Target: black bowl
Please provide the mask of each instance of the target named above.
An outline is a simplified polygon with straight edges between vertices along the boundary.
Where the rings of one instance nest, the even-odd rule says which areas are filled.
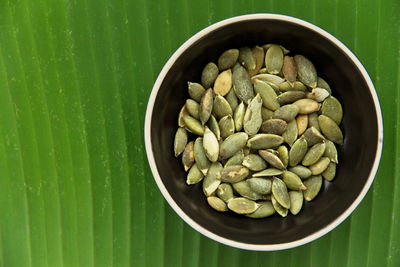
[[[219,242],[236,247],[254,250],[277,250],[298,246],[309,242],[327,233],[347,218],[360,202],[371,186],[379,164],[383,140],[383,129],[381,112],[378,98],[371,80],[363,66],[350,50],[334,37],[323,30],[309,23],[292,17],[270,14],[255,14],[231,18],[212,25],[201,31],[188,40],[176,51],[163,68],[155,83],[148,103],[145,126],[145,140],[148,159],[156,182],[165,198],[178,215],[199,232]],[[266,43],[276,43],[281,44],[295,54],[305,55],[314,63],[318,72],[331,86],[333,93],[343,105],[344,117],[341,125],[344,135],[344,145],[338,149],[340,162],[335,180],[331,182],[325,182],[321,191],[315,200],[306,204],[298,215],[282,218],[278,215],[258,220],[235,215],[231,212],[220,214],[209,207],[202,192],[201,183],[193,186],[186,186],[186,175],[179,159],[173,156],[173,140],[177,125],[177,117],[180,110],[188,96],[187,81],[199,82],[202,69],[209,61],[216,62],[220,54],[227,49],[245,46],[262,45]]]

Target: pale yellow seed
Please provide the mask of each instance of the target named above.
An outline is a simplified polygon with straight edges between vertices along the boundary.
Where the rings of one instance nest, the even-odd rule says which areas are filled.
[[[232,87],[232,73],[231,68],[220,73],[217,77],[214,83],[214,90],[215,94],[220,94],[218,95],[225,96],[229,92]]]
[[[297,116],[296,121],[297,125],[298,135],[299,136],[303,134],[307,128],[308,124],[308,115],[304,114],[301,114]]]

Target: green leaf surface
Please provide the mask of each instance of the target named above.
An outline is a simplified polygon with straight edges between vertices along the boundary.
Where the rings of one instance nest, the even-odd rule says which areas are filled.
[[[398,0],[270,1],[130,0],[113,1],[109,0],[0,0],[0,266],[12,267],[37,266],[195,266],[352,266],[400,266],[400,48],[400,4]],[[371,190],[351,217],[327,235],[307,245],[285,251],[271,252],[257,252],[240,250],[217,243],[199,234],[180,219],[164,200],[152,177],[145,154],[143,131],[146,104],[156,77],[172,53],[189,37],[210,24],[237,15],[262,12],[286,14],[304,19],[330,32],[346,44],[364,64],[376,87],[383,111],[385,139],[381,165]]]

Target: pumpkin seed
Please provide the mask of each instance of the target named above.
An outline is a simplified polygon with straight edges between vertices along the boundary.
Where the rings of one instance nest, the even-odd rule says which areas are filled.
[[[233,112],[239,104],[238,98],[237,97],[235,93],[233,88],[231,88],[227,95],[225,97],[229,104],[232,110]]]
[[[268,44],[266,44],[262,46],[265,52],[267,52],[267,50],[272,46],[277,44],[270,43]],[[286,55],[286,54],[290,53],[290,51],[281,45],[277,45],[282,49],[283,54]]]
[[[188,139],[187,131],[183,128],[181,127],[180,126],[176,132],[174,140],[174,149],[175,157],[178,157],[184,150],[186,146]]]
[[[221,134],[221,137],[224,139],[228,137],[234,133],[235,129],[234,121],[233,120],[231,115],[230,115],[223,117],[219,122],[219,126]]]
[[[304,199],[309,202],[310,201],[312,201],[318,194],[322,186],[322,179],[321,175],[316,175],[318,176],[312,176],[306,180],[305,179],[304,184],[307,188],[307,189],[303,191]]]
[[[279,86],[279,90],[283,92],[292,91],[307,91],[307,87],[302,83],[298,81],[295,81],[293,85],[293,86],[288,82],[284,82]]]
[[[241,196],[251,200],[259,200],[264,199],[264,196],[253,191],[246,180],[243,180],[232,184],[233,189]]]
[[[278,169],[282,170],[286,169],[284,165],[278,156],[279,155],[277,155],[270,150],[259,150],[258,152],[260,156],[272,166]]]
[[[233,116],[233,113],[231,108],[228,102],[224,97],[220,95],[216,95],[213,106],[213,113],[217,119],[221,119],[221,118],[226,116],[229,115]]]
[[[282,106],[274,112],[273,117],[273,118],[277,119],[281,119],[286,121],[287,122],[294,120],[297,115],[299,111],[299,107],[297,105],[291,104],[286,105]]]
[[[208,158],[204,149],[203,143],[203,139],[202,137],[198,137],[195,142],[194,147],[194,155],[195,161],[197,165],[204,175],[206,175],[211,163],[210,162]]]
[[[306,93],[302,91],[288,91],[281,94],[276,98],[280,105],[290,104],[305,97],[306,95]]]
[[[282,205],[281,206],[272,194],[271,196],[271,202],[275,210],[280,216],[285,217],[286,217],[288,213],[288,209],[284,208]]]
[[[293,215],[297,215],[300,211],[303,205],[303,192],[301,191],[289,191],[290,203],[290,211]]]
[[[225,167],[227,166],[234,165],[241,165],[245,156],[243,150],[241,149],[226,162]]]
[[[258,207],[257,203],[251,200],[242,197],[238,197],[233,199],[228,202],[228,208],[234,212],[238,214],[249,214],[255,212]]]
[[[260,74],[252,76],[251,79],[254,82],[256,79],[267,83],[271,83],[275,85],[279,88],[280,86],[284,81],[284,79],[276,75],[265,73],[261,74]]]
[[[283,52],[281,48],[277,45],[271,45],[269,49],[267,50],[265,58],[265,63],[267,70],[270,74],[279,74],[281,71],[283,63]]]
[[[313,145],[309,150],[308,150],[304,157],[302,161],[302,163],[304,166],[308,166],[312,165],[318,161],[323,155],[325,151],[326,147],[325,142],[324,142]]]
[[[308,115],[302,114],[301,114],[297,116],[296,121],[297,125],[298,133],[299,136],[303,134],[307,128],[308,124]]]
[[[323,173],[327,168],[330,162],[329,158],[325,157],[321,157],[318,161],[309,167],[312,173],[312,175],[318,175]]]
[[[188,82],[188,90],[189,96],[197,102],[200,103],[200,101],[202,97],[205,92],[205,89],[201,84],[192,82]]]
[[[241,47],[239,50],[239,61],[242,65],[246,67],[247,70],[254,70],[256,67],[256,60],[250,48],[248,47]]]
[[[263,218],[268,217],[274,214],[275,212],[275,210],[271,202],[269,201],[265,201],[257,203],[259,205],[255,212],[245,215],[251,218]]]
[[[297,55],[295,56],[294,57],[294,61],[295,61],[298,73],[298,79],[303,83],[308,86],[314,89],[317,85],[317,73],[315,68],[313,64],[310,60],[305,57],[301,55]]]
[[[224,96],[229,92],[232,87],[232,73],[231,69],[227,69],[219,74],[216,79],[214,83],[214,90],[215,94],[220,94],[218,95]]]
[[[222,71],[233,67],[237,61],[237,60],[239,56],[239,50],[237,49],[229,49],[222,53],[218,60],[218,67],[220,71]]]
[[[326,142],[326,147],[325,151],[324,156],[329,158],[331,162],[336,163],[338,163],[338,153],[336,147],[332,141],[328,140]]]
[[[319,110],[320,108],[320,104],[317,102],[311,99],[300,99],[293,103],[295,105],[299,107],[299,113],[302,114],[308,114]]]
[[[307,142],[308,146],[312,146],[316,144],[324,141],[325,139],[319,131],[314,127],[310,127],[303,134]]]
[[[204,193],[207,197],[212,195],[217,189],[221,182],[217,177],[223,169],[221,163],[217,162],[213,163],[212,163],[210,167],[206,176],[204,177],[202,186],[203,190]]]
[[[289,153],[287,147],[284,145],[282,145],[278,147],[277,152],[278,152],[278,156],[282,162],[285,168],[288,166],[289,157]]]
[[[254,70],[248,70],[250,76],[253,76],[259,73],[259,71],[261,68],[264,62],[264,51],[262,47],[256,46],[251,49],[251,50],[256,62],[256,65]]]
[[[185,122],[184,124],[183,118],[185,115],[189,115],[189,112],[188,112],[185,104],[181,109],[178,116],[178,126],[181,127],[185,127]]]
[[[199,182],[203,179],[204,175],[203,174],[198,167],[197,164],[193,164],[193,165],[190,169],[187,175],[187,178],[186,183],[189,185],[195,184]]]
[[[227,206],[225,202],[219,198],[214,196],[211,196],[207,198],[207,201],[210,206],[217,211],[222,212],[224,212],[228,210]]]
[[[320,131],[320,129],[318,121],[318,114],[317,112],[313,112],[313,113],[308,114],[308,125],[310,128],[313,127],[317,130]]]
[[[243,132],[239,132],[239,133],[232,134],[232,135],[226,138],[220,146],[220,158],[223,160],[231,157],[240,150],[246,145],[248,139],[248,135],[247,134]]]
[[[297,70],[296,65],[294,61],[293,57],[287,56],[285,56],[283,62],[282,72],[285,78],[291,86],[292,87],[294,87],[294,83],[296,80],[297,74]]]
[[[281,135],[286,131],[287,125],[286,121],[279,119],[270,119],[265,121],[264,121],[261,126],[261,132],[266,133],[272,134]]]
[[[252,174],[254,175],[251,176],[256,177],[264,177],[277,176],[282,174],[283,172],[284,171],[274,168],[270,168],[265,170]],[[311,176],[311,173],[310,174]]]
[[[328,166],[324,172],[322,174],[323,178],[329,181],[331,181],[335,178],[336,172],[336,164],[332,162],[330,162]]]
[[[277,147],[282,144],[284,140],[282,136],[271,134],[256,134],[248,140],[247,145],[249,148],[254,149],[265,149]]]
[[[293,120],[288,123],[286,131],[282,134],[282,136],[287,144],[289,144],[291,147],[296,140],[298,136],[298,132],[296,120]]]
[[[263,170],[267,168],[267,163],[264,161],[265,160],[258,155],[254,154],[250,154],[246,156],[245,156],[243,160],[242,165],[246,167],[252,171],[259,171]]]
[[[343,135],[338,125],[331,118],[324,115],[319,115],[318,120],[322,133],[331,141],[340,145],[343,145]]]
[[[195,160],[194,155],[194,142],[192,141],[190,141],[186,146],[182,155],[182,163],[184,167],[185,172],[187,172],[192,165],[193,165]]]
[[[289,152],[289,165],[293,167],[294,166],[298,165],[303,159],[305,155],[307,152],[308,147],[307,142],[303,136],[295,141]]]
[[[323,103],[321,109],[321,114],[326,116],[330,118],[334,121],[339,125],[342,121],[343,113],[342,107],[340,103],[335,97],[331,96],[327,98],[326,98]]]
[[[296,165],[298,166],[291,167],[290,166],[288,170],[294,173],[300,177],[301,179],[305,179],[311,176],[312,174],[310,170],[306,167],[300,165]]]
[[[211,62],[204,67],[204,68],[201,75],[201,83],[204,87],[205,88],[210,88],[213,86],[214,82],[217,77],[219,72],[218,68],[215,63]]]
[[[239,99],[245,103],[246,103],[253,98],[254,98],[254,93],[252,84],[248,73],[245,68],[244,68],[240,65],[236,65],[233,69],[232,80],[233,78],[233,87],[236,95]]]
[[[306,188],[303,183],[299,176],[298,177],[295,173],[288,171],[284,171],[282,175],[282,180],[285,184],[287,188],[294,190],[305,190]]]
[[[318,77],[317,82],[317,87],[325,89],[331,94],[332,93],[331,89],[329,85],[325,80],[320,77]]]
[[[285,184],[281,179],[275,177],[273,178],[272,187],[272,194],[273,196],[280,205],[285,208],[288,209],[290,208],[290,200],[286,185]]]
[[[215,135],[218,141],[221,137],[221,134],[218,122],[214,116],[212,115],[211,115],[208,121],[208,125],[210,129]]]
[[[213,109],[213,101],[214,95],[212,90],[211,88],[207,90],[206,91],[202,98],[200,102],[200,119],[203,126],[208,120],[210,116]]]
[[[236,131],[241,131],[243,127],[243,122],[246,111],[245,105],[242,101],[237,107],[234,113],[234,122]]]
[[[273,113],[274,115],[274,112],[266,108],[262,107],[262,119],[263,121],[267,120],[272,119]]]
[[[252,191],[253,191],[259,194],[270,194],[271,192],[272,182],[270,179],[260,178],[253,178],[255,177],[248,179],[247,182],[249,185]]]
[[[219,177],[222,182],[235,183],[240,181],[246,178],[249,174],[249,169],[240,165],[232,165],[230,166],[226,166],[221,172]]]
[[[199,114],[200,105],[195,101],[191,99],[187,99],[185,104],[188,112],[191,116],[198,120],[200,119]]]
[[[219,185],[216,192],[217,196],[225,202],[227,203],[228,202],[232,199],[233,199],[234,195],[233,194],[233,190],[231,185],[227,183],[223,183]]]
[[[212,162],[216,162],[218,158],[219,154],[219,144],[217,139],[213,132],[206,126],[205,128],[205,132],[203,138],[203,144],[204,150],[208,159]]]
[[[189,131],[197,135],[202,136],[204,133],[204,128],[199,121],[189,115],[184,115],[183,118],[182,118],[185,125]]]
[[[307,98],[313,99],[314,100],[318,102],[322,102],[323,101],[329,96],[329,92],[325,89],[321,88],[314,88],[311,93],[307,94]]]
[[[262,101],[262,105],[267,108],[274,111],[278,109],[280,106],[279,102],[277,100],[277,96],[274,90],[266,83],[260,80],[255,79],[257,80],[254,80],[254,88],[255,92],[261,96]]]
[[[243,122],[243,126],[244,130],[247,134],[251,136],[256,134],[259,130],[261,126],[262,122],[261,112],[262,102],[261,98],[259,94],[257,94],[255,98],[252,99],[247,108],[244,117]]]

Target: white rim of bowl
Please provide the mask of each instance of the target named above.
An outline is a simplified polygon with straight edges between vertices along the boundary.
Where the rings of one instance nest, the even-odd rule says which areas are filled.
[[[180,46],[163,67],[154,85],[148,102],[145,119],[145,127],[144,131],[146,152],[150,167],[157,185],[164,197],[177,214],[194,229],[204,235],[216,241],[233,247],[250,250],[263,251],[273,251],[287,249],[299,246],[310,242],[328,233],[345,220],[356,208],[367,193],[375,177],[379,165],[383,143],[383,126],[381,110],[378,98],[373,84],[366,70],[358,59],[344,44],[331,34],[320,28],[310,23],[294,17],[283,15],[264,13],[258,14],[251,14],[232,17],[216,23],[209,26],[197,33]],[[153,153],[151,139],[151,122],[154,103],[160,87],[166,75],[178,57],[189,47],[198,40],[207,34],[219,28],[232,23],[249,20],[256,20],[259,19],[278,20],[291,22],[308,28],[320,34],[338,46],[352,61],[357,67],[363,76],[368,85],[371,95],[373,99],[377,116],[378,128],[378,140],[375,158],[368,179],[359,195],[345,212],[328,225],[314,233],[303,238],[290,242],[278,244],[264,245],[239,242],[220,236],[204,228],[188,216],[177,204],[170,195],[163,183],[157,169]]]

